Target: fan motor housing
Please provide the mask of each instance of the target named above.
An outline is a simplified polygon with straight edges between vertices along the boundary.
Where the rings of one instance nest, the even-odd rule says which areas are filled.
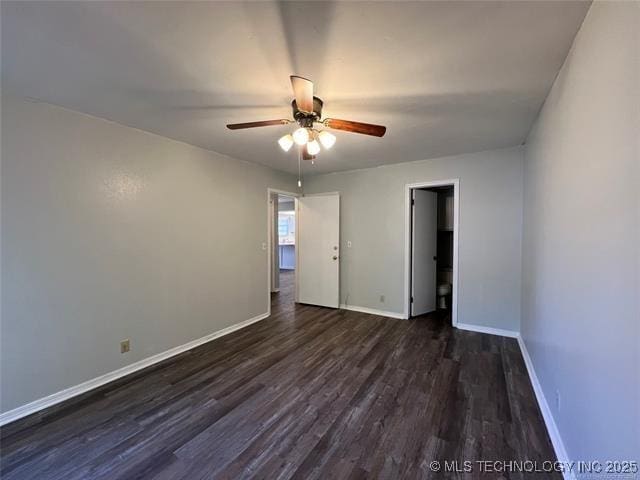
[[[313,112],[309,113],[301,111],[298,108],[295,99],[292,102],[293,118],[302,126],[308,127],[312,126],[313,122],[321,119],[322,112],[323,102],[320,98],[313,96]]]

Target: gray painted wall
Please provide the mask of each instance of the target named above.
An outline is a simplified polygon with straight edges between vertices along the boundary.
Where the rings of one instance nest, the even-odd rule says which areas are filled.
[[[2,114],[2,242],[1,409],[5,411],[263,313],[267,311],[267,253],[261,246],[267,239],[267,186],[294,192],[296,181],[291,176],[113,123],[49,105],[3,97]],[[131,338],[132,352],[122,355],[119,351],[119,340]]]
[[[357,306],[402,313],[404,308],[405,185],[411,183],[460,178],[459,299],[458,322],[519,331],[520,309],[523,149],[513,148],[317,176],[305,179],[304,193],[338,191],[341,195],[341,302]],[[346,248],[347,241],[352,241],[352,248]],[[385,303],[380,302],[380,295],[385,295]]]
[[[596,2],[591,8],[533,129],[526,145],[523,253],[523,310],[522,333],[546,397],[570,458],[576,460],[615,459],[638,460],[640,456],[640,379],[639,244],[639,193],[640,65],[640,3]],[[560,395],[560,409],[556,403],[556,390]]]

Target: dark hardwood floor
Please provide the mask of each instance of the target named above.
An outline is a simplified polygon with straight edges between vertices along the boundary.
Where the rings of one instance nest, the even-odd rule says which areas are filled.
[[[480,473],[476,464],[472,474],[431,472],[430,461],[521,460],[556,460],[515,339],[455,330],[447,324],[448,319],[431,316],[410,321],[293,304],[292,275],[283,274],[280,294],[274,294],[271,317],[70,402],[1,428],[1,479],[187,479],[288,478],[303,479],[524,478],[523,473]],[[535,479],[561,478],[560,474],[536,474]]]

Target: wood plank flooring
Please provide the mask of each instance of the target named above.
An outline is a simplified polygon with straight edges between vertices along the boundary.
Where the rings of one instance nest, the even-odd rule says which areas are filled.
[[[2,428],[0,475],[3,480],[30,479],[301,479],[527,478],[520,473],[480,474],[476,466],[471,474],[431,472],[430,461],[521,460],[556,460],[515,340],[452,329],[446,317],[429,316],[411,321],[293,304],[292,275],[282,274],[280,294],[273,294],[272,317],[89,394]],[[562,478],[559,474],[537,474],[535,479]]]

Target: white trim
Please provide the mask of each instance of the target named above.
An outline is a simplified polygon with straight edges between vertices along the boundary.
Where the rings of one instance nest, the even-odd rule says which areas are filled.
[[[272,273],[271,269],[272,257],[272,238],[276,234],[273,230],[272,211],[270,203],[272,194],[278,194],[294,198],[295,206],[296,230],[296,246],[298,242],[298,215],[297,198],[301,195],[298,193],[289,192],[282,190],[276,189],[269,187],[267,190],[267,281],[267,315],[271,315],[271,281]],[[297,267],[294,271],[294,278],[295,300],[297,302],[298,281],[297,278]],[[295,250],[296,260],[296,268],[298,264],[297,254],[298,250],[297,246]]]
[[[295,247],[294,251],[295,259],[294,284],[294,303],[299,303],[299,278],[298,274],[300,262],[299,259],[299,251],[300,253],[299,244],[300,244],[299,239],[300,212],[299,203],[299,197],[294,198],[295,222]]]
[[[470,324],[458,323],[456,326],[456,328],[463,330],[482,333],[501,336],[512,338],[518,338],[520,334],[516,331],[483,326]]]
[[[395,312],[385,311],[364,307],[350,305],[344,304],[340,304],[340,308],[342,309],[364,313],[381,316],[399,319],[405,319],[404,314]]]
[[[404,306],[404,318],[410,318],[410,287],[411,265],[410,223],[411,219],[411,190],[417,188],[424,188],[444,186],[454,186],[454,221],[453,244],[453,274],[452,297],[452,326],[456,327],[458,324],[458,287],[459,279],[458,271],[459,223],[459,205],[460,191],[459,178],[442,180],[414,183],[405,185],[405,267],[404,297],[405,301]]]
[[[522,335],[518,335],[517,339],[537,401],[541,412],[558,461],[566,466],[571,464],[570,460],[556,424],[539,381],[525,343],[521,336]],[[576,480],[575,472],[567,468],[563,475],[565,480]]]
[[[303,194],[302,197],[310,197],[319,196],[336,195],[340,196],[340,192],[338,191],[334,191],[332,192],[326,192],[307,194]]]
[[[4,425],[52,406],[76,396],[143,369],[220,337],[224,336],[238,330],[269,317],[269,313],[263,313],[247,320],[242,321],[218,331],[144,359],[77,385],[71,387],[0,414],[0,426]]]

